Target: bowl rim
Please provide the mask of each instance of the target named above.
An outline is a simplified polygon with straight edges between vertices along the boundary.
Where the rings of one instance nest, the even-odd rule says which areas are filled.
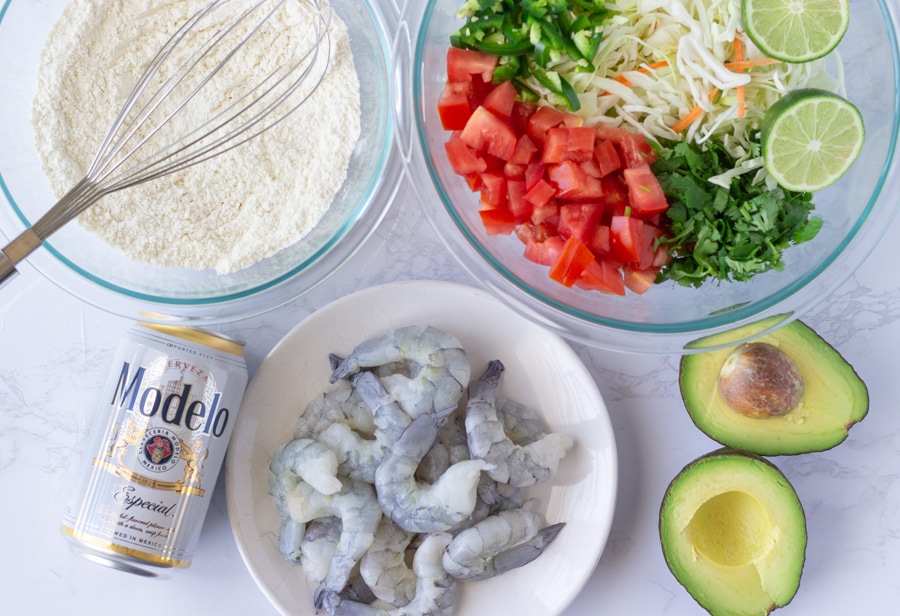
[[[57,248],[51,236],[24,261],[57,286],[85,302],[116,314],[145,319],[149,315],[160,315],[160,320],[167,322],[179,321],[217,323],[251,317],[276,308],[313,289],[329,277],[357,252],[380,224],[397,193],[403,171],[394,147],[396,121],[393,112],[395,92],[391,87],[392,51],[395,25],[383,11],[378,0],[366,0],[354,10],[367,11],[376,28],[385,77],[381,86],[385,96],[384,113],[377,119],[385,134],[378,148],[367,150],[366,155],[376,159],[360,193],[360,197],[337,227],[335,234],[314,252],[281,273],[243,288],[197,297],[187,297],[165,292],[142,291],[108,281],[82,267]],[[11,209],[10,219],[15,220],[22,228],[0,229],[0,236],[9,241],[32,224],[12,195],[4,175],[0,171],[0,190]],[[0,6],[1,25],[13,0],[4,0]]]
[[[841,240],[819,265],[800,278],[762,299],[738,305],[701,317],[677,322],[644,324],[593,314],[570,306],[530,286],[491,254],[454,210],[451,199],[444,187],[434,160],[443,153],[431,151],[426,136],[425,112],[422,105],[423,80],[428,77],[421,70],[428,26],[431,22],[438,0],[427,0],[420,17],[408,16],[416,25],[413,69],[407,77],[413,95],[410,109],[405,112],[405,120],[412,123],[420,156],[404,163],[411,165],[421,163],[419,170],[430,179],[430,186],[423,180],[414,182],[417,191],[433,190],[440,205],[426,211],[429,221],[440,238],[466,270],[503,300],[569,338],[588,345],[616,350],[658,353],[679,352],[700,352],[709,348],[687,347],[699,339],[777,314],[784,314],[783,324],[798,317],[839,287],[865,259],[881,238],[900,207],[899,203],[889,204],[885,198],[900,189],[900,173],[894,171],[898,140],[890,140],[886,157],[868,202],[859,217]],[[900,52],[896,28],[898,23],[884,0],[877,1],[891,46],[892,71],[894,80],[892,134],[900,135]],[[821,274],[828,268],[840,274],[827,281],[822,279]],[[635,342],[634,335],[650,335],[652,340]],[[417,171],[407,169],[411,178],[416,181]],[[468,252],[477,258],[466,260],[462,255]],[[422,202],[429,203],[428,199],[420,195]]]

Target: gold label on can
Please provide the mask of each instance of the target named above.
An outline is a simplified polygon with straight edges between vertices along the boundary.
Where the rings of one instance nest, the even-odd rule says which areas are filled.
[[[79,545],[78,550],[100,550],[109,565],[124,557],[133,569],[135,559],[156,567],[184,567],[189,566],[248,378],[243,358],[227,346],[203,344],[205,334],[186,336],[182,332],[140,327],[132,329],[118,351],[103,394],[109,410],[94,426],[89,458],[62,521],[63,532]]]

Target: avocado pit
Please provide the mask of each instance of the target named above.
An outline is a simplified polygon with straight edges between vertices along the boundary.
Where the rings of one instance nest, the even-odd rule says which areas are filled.
[[[751,418],[768,418],[784,416],[798,406],[804,392],[804,380],[797,365],[792,358],[775,346],[764,342],[752,342],[739,345],[728,356],[723,363],[718,376],[717,385],[718,391],[724,402],[736,412]]]

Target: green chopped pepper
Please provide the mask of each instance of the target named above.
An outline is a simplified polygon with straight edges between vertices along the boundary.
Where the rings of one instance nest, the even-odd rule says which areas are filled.
[[[521,81],[532,75],[557,97],[559,103],[572,110],[577,110],[580,106],[577,94],[570,83],[547,67],[566,56],[576,63],[581,71],[594,71],[593,61],[602,40],[602,27],[608,14],[603,0],[466,0],[456,15],[465,20],[464,25],[451,35],[451,44],[456,47],[473,49],[501,57],[493,78],[496,83],[513,79],[522,100],[535,100],[539,95]]]

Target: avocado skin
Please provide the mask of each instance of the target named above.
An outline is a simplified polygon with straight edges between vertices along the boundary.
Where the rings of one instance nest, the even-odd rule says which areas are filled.
[[[722,445],[761,455],[791,455],[828,450],[847,439],[849,429],[865,417],[869,407],[868,391],[866,385],[846,359],[811,328],[800,320],[794,320],[753,340],[773,344],[789,355],[800,367],[807,386],[798,408],[782,417],[764,418],[749,418],[741,415],[727,406],[718,394],[716,381],[721,364],[734,347],[718,348],[712,351],[683,355],[680,361],[679,382],[682,399],[693,423],[708,436]],[[767,329],[770,319],[698,341],[698,345],[705,348],[728,344],[730,340],[743,340]]]
[[[660,507],[658,528],[663,555],[669,570],[696,602],[713,616],[742,616],[746,614],[768,615],[774,610],[789,604],[797,593],[805,564],[807,532],[805,511],[793,487],[777,466],[759,455],[726,446],[701,456],[686,465],[669,483]],[[802,546],[796,568],[796,581],[788,596],[779,603],[774,601],[766,605],[749,607],[743,604],[726,607],[719,605],[710,605],[709,599],[687,582],[675,563],[665,537],[670,534],[666,528],[668,511],[672,505],[680,496],[679,487],[688,473],[705,464],[715,464],[720,460],[737,459],[752,464],[758,464],[771,471],[772,477],[786,493],[791,500],[791,505],[796,511],[797,515],[794,519],[799,522],[795,530],[800,535]],[[711,497],[725,492],[710,493]]]

